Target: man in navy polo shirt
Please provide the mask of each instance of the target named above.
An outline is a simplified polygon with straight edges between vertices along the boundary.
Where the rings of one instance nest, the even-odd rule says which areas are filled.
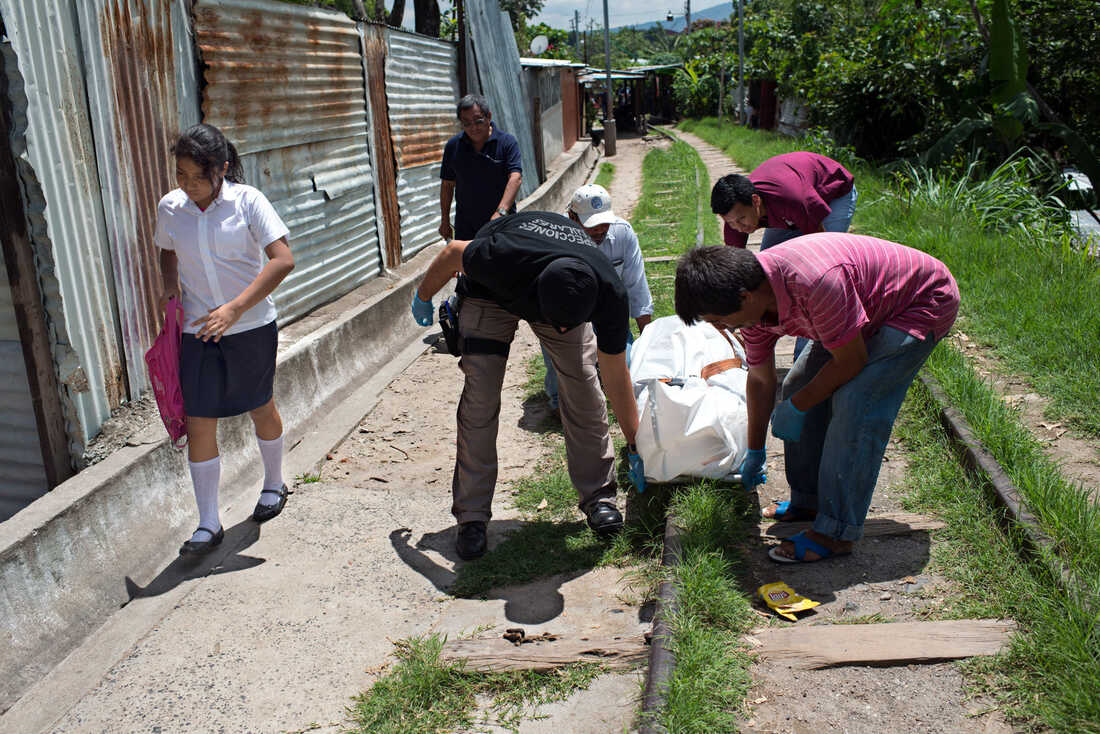
[[[472,240],[480,228],[488,222],[515,211],[515,202],[522,178],[521,152],[515,137],[497,128],[492,122],[491,111],[485,96],[472,94],[462,97],[457,106],[457,116],[465,132],[453,136],[445,145],[440,176],[442,182],[440,195],[441,221],[439,233],[447,242],[453,239]],[[458,200],[453,229],[450,220],[451,198]]]

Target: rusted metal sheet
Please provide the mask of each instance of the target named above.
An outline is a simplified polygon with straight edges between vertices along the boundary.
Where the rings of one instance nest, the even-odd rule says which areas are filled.
[[[194,9],[196,39],[204,65],[203,120],[220,128],[240,151],[246,182],[263,191],[287,225],[296,268],[273,294],[282,325],[350,291],[382,271],[374,198],[375,172],[370,155],[367,98],[359,29],[343,14],[267,0],[199,0]]]
[[[5,52],[5,69],[9,84],[8,100],[13,110],[11,141],[28,221],[28,234],[37,257],[40,292],[49,321],[51,346],[73,455],[80,456],[88,439],[98,433],[101,424],[127,394],[114,302],[114,281],[95,162],[95,153],[86,100],[81,51],[82,34],[73,4],[0,0],[0,8],[10,45]]]
[[[172,3],[168,0],[87,0],[80,7],[87,94],[96,143],[99,183],[106,201],[105,216],[123,350],[125,354],[130,395],[135,398],[149,386],[143,357],[159,330],[162,318],[157,305],[161,287],[157,247],[153,244],[158,199],[176,186],[168,149],[180,130],[172,26]]]
[[[363,64],[367,80],[369,108],[373,131],[373,159],[375,163],[376,181],[375,192],[378,210],[381,215],[387,267],[396,267],[402,262],[401,219],[398,193],[396,163],[386,91],[386,65],[387,47],[384,27],[373,24],[364,24],[362,28],[363,48]]]
[[[388,50],[385,69],[386,90],[392,134],[398,167],[403,169],[441,161],[444,143],[459,130],[454,109],[458,98],[457,57],[455,45],[449,42],[387,28],[386,35]]]
[[[195,31],[207,85],[203,92],[203,119],[219,127],[243,155],[257,151],[367,134],[367,121],[364,112],[363,83],[359,35],[355,24],[343,14],[268,0],[199,0],[194,7]]]
[[[385,90],[397,166],[397,194],[400,211],[401,259],[406,260],[429,244],[439,240],[439,175],[443,149],[447,140],[459,130],[455,110],[458,94],[457,57],[456,48],[452,43],[392,29],[386,29],[387,51],[385,70]]]

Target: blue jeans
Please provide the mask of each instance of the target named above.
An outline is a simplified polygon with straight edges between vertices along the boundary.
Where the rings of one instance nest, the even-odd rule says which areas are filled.
[[[923,340],[891,327],[883,327],[867,341],[868,363],[854,378],[837,389],[829,398],[809,410],[798,442],[784,441],[786,471],[793,507],[818,510],[813,530],[842,542],[857,540],[862,536],[864,523],[892,427],[910,384],[938,341],[931,332]],[[784,379],[781,391],[782,398],[787,399],[810,381],[832,356],[818,341],[800,355]]]
[[[544,380],[544,390],[549,400],[549,405],[552,410],[557,410],[559,401],[558,375],[544,346],[542,352],[543,361],[546,368],[546,374]],[[629,350],[634,341],[633,333],[628,331],[627,348],[627,360],[629,365]]]
[[[855,212],[856,204],[858,200],[858,193],[854,184],[852,190],[848,193],[829,202],[830,212],[822,221],[822,230],[828,232],[847,232]],[[802,235],[801,231],[796,229],[774,228],[765,228],[761,247],[762,251],[781,243]],[[797,360],[809,340],[803,337],[797,337],[794,352],[794,359]]]

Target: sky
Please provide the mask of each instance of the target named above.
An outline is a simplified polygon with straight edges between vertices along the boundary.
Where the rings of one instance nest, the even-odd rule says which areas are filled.
[[[664,22],[670,12],[678,18],[684,15],[684,0],[608,0],[609,21],[612,28],[659,20]],[[558,29],[571,30],[574,10],[580,11],[582,29],[587,28],[589,18],[595,27],[603,28],[603,0],[547,0],[541,12],[532,22],[544,23]],[[403,26],[414,28],[413,3],[408,1]],[[714,6],[719,0],[695,0],[694,10]],[[446,10],[452,4],[447,0],[440,0],[440,10]]]
[[[639,24],[658,20],[665,21],[667,15],[670,11],[675,16],[682,16],[684,12],[684,0],[620,0],[608,0],[609,24],[611,28],[627,25]],[[603,0],[547,0],[541,12],[534,20],[561,29],[570,30],[575,9],[580,12],[582,29],[587,27],[589,17],[596,26],[603,27]],[[694,5],[699,9],[713,5],[717,0],[698,0]]]
[[[665,22],[669,13],[682,20],[685,8],[684,0],[608,0],[610,28],[641,24],[658,20]],[[589,27],[589,19],[596,28],[603,28],[603,0],[546,0],[541,12],[532,22],[543,23],[562,30],[571,30],[574,10],[580,11],[581,30]],[[409,29],[414,28],[413,2],[407,2],[402,26]],[[721,0],[696,0],[692,10],[706,9],[718,4]],[[440,0],[440,11],[447,11],[451,6],[450,0]]]

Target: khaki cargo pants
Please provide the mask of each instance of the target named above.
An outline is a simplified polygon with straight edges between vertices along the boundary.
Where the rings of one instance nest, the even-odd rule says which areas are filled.
[[[581,509],[597,499],[615,496],[613,447],[609,432],[606,405],[596,370],[596,343],[591,324],[586,324],[563,334],[550,325],[531,323],[531,327],[550,356],[559,375],[560,406],[570,479],[577,490]],[[457,410],[457,452],[453,483],[453,513],[458,523],[489,520],[498,469],[496,444],[502,387],[508,357],[499,354],[467,353],[465,349],[459,363],[465,377],[464,386]],[[507,344],[513,341],[519,318],[492,302],[482,299],[468,298],[463,300],[459,314],[459,328],[464,340],[481,339]]]

